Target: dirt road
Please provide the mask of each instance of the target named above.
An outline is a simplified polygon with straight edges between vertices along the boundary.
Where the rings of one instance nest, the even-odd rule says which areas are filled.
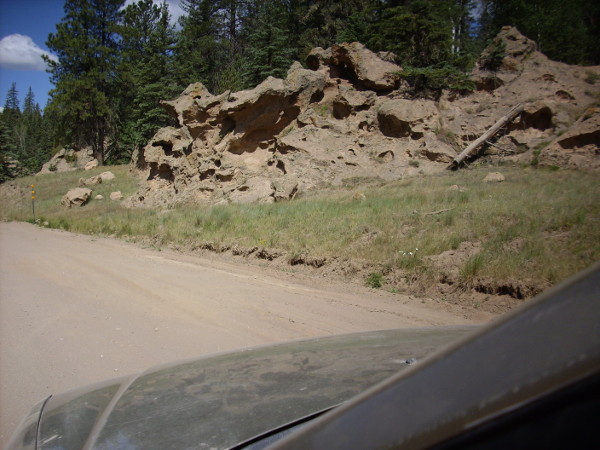
[[[143,248],[117,240],[95,238],[41,228],[25,223],[0,223],[0,449],[19,421],[32,405],[48,395],[109,378],[139,371],[161,363],[232,349],[302,338],[366,330],[473,322],[457,314],[436,310],[432,305],[407,297],[355,286],[333,285],[324,280],[298,281],[288,274],[269,273],[259,268]],[[479,321],[490,318],[482,315]]]

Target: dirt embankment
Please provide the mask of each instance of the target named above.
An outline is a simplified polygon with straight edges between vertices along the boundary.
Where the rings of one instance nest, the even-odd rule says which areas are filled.
[[[479,313],[502,314],[516,307],[549,287],[549,285],[527,280],[508,280],[502,281],[480,277],[475,279],[467,287],[459,282],[458,267],[479,251],[481,247],[478,243],[464,242],[457,249],[434,256],[428,257],[436,268],[448,274],[440,279],[414,276],[402,269],[355,259],[315,257],[308,255],[298,255],[292,256],[279,249],[222,245],[210,242],[185,246],[170,244],[169,249],[185,255],[206,257],[229,263],[246,265],[278,272],[280,276],[291,276],[295,279],[301,279],[310,284],[351,286],[352,290],[369,288],[369,278],[375,273],[380,280],[380,284],[367,291],[379,290],[394,295],[407,296],[432,305],[441,310],[452,311],[459,311],[467,318],[478,317]],[[142,238],[141,244],[152,245],[151,239]]]

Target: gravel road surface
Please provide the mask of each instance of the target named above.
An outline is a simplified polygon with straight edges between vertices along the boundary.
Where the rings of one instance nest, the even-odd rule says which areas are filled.
[[[459,314],[437,310],[431,305],[409,297],[360,287],[331,283],[326,280],[294,279],[293,275],[273,272],[259,267],[224,262],[217,258],[188,256],[172,252],[147,249],[118,240],[97,238],[42,228],[24,223],[0,223],[0,449],[20,420],[35,403],[49,395],[110,378],[144,370],[154,365],[239,348],[310,337],[388,328],[466,323],[472,322]]]

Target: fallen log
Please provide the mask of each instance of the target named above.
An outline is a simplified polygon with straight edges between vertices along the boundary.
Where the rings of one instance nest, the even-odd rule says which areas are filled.
[[[455,208],[446,208],[448,209],[443,209],[435,211],[425,213],[421,214],[424,216],[428,216],[435,215],[450,211],[454,209]]]
[[[483,134],[477,139],[470,144],[448,165],[447,169],[457,169],[467,157],[471,156],[481,145],[500,131],[506,124],[510,122],[518,115],[522,112],[524,108],[522,104],[519,104],[514,107],[505,115],[501,118]]]

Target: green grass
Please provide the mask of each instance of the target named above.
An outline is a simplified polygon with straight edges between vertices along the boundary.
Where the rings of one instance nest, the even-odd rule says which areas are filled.
[[[600,194],[596,174],[560,170],[502,168],[507,181],[502,183],[481,183],[486,173],[497,169],[483,168],[444,173],[436,176],[406,178],[392,183],[373,182],[369,184],[351,183],[347,187],[312,193],[294,201],[270,204],[209,206],[187,205],[164,211],[145,209],[127,209],[107,198],[112,190],[121,190],[126,197],[136,192],[136,181],[127,175],[127,166],[98,169],[94,171],[47,175],[18,179],[13,183],[21,187],[20,195],[4,186],[2,190],[0,218],[4,220],[31,220],[31,206],[28,184],[35,183],[37,192],[36,211],[38,218],[53,227],[81,233],[150,240],[157,247],[172,244],[191,249],[207,242],[223,246],[267,247],[282,250],[289,254],[358,259],[406,273],[409,282],[429,283],[437,275],[427,257],[458,248],[463,241],[480,242],[483,249],[459,267],[460,282],[467,287],[476,276],[502,280],[511,279],[555,283],[600,259]],[[94,193],[106,196],[102,201],[93,200],[82,208],[67,209],[59,205],[62,195],[83,176],[88,177],[104,170],[112,170],[118,178],[111,182],[94,187]],[[457,183],[464,191],[449,191],[449,187]]]
[[[375,272],[369,275],[365,283],[366,286],[369,287],[377,289],[382,287],[383,283],[383,276],[381,273]]]

